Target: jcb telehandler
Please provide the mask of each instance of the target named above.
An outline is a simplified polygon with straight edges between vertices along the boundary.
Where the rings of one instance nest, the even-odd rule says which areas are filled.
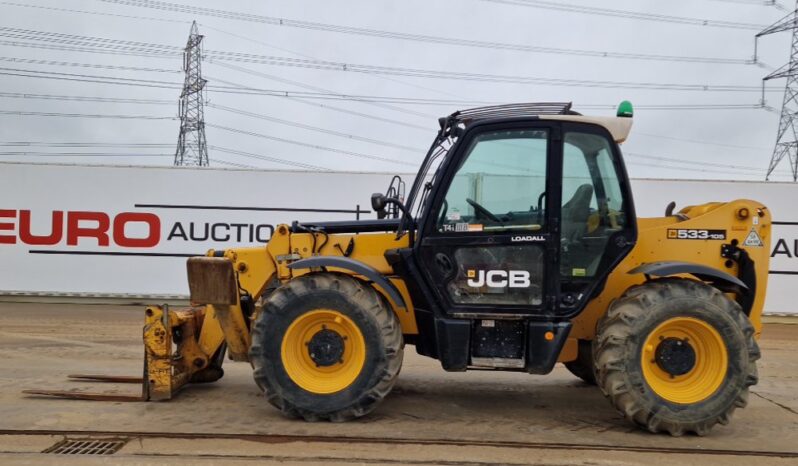
[[[438,359],[445,370],[494,369],[547,375],[558,361],[587,383],[596,384],[624,417],[653,432],[705,434],[715,423],[727,424],[734,409],[746,405],[749,387],[757,383],[758,338],[768,269],[771,216],[766,206],[754,201],[712,202],[675,211],[671,202],[662,218],[637,218],[619,144],[627,138],[632,124],[632,105],[622,102],[616,117],[584,117],[562,103],[505,105],[460,111],[440,119],[440,128],[406,199],[377,193],[371,198],[379,219],[279,225],[267,245],[214,251],[187,261],[192,308],[147,307],[144,334],[146,357],[143,378],[76,376],[87,380],[144,382],[142,400],[168,400],[184,384],[219,380],[225,351],[233,361],[250,361],[256,382],[271,404],[289,416],[315,420],[343,421],[369,414],[390,391],[400,371],[405,344],[413,344],[419,354]],[[103,400],[108,396],[76,392],[31,391],[40,395]]]

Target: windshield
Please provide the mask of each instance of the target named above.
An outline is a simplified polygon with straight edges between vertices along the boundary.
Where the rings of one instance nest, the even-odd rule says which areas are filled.
[[[440,165],[451,148],[454,142],[454,138],[448,137],[442,138],[438,137],[428,154],[417,175],[406,204],[415,219],[420,218],[424,204],[431,187],[437,179]]]

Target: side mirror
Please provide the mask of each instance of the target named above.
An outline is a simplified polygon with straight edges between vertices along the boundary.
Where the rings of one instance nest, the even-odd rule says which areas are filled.
[[[378,218],[384,218],[386,214],[385,210],[386,204],[386,196],[381,193],[373,193],[371,197],[371,205],[373,210],[376,211]]]

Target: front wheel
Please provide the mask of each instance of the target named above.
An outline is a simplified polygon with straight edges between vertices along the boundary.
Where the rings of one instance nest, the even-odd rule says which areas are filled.
[[[754,336],[754,329],[738,304],[705,283],[687,279],[667,278],[646,283],[632,288],[615,301],[599,323],[594,352],[598,385],[616,408],[628,419],[652,432],[667,432],[676,437],[690,431],[703,436],[717,423],[727,424],[734,410],[746,406],[750,386],[758,383],[756,360],[761,356]]]
[[[402,332],[398,320],[383,298],[371,287],[349,276],[329,273],[315,273],[293,279],[273,292],[266,301],[263,310],[253,325],[250,359],[253,366],[255,382],[264,390],[269,402],[287,415],[311,421],[321,420],[344,421],[362,416],[373,410],[392,388],[400,369],[403,356]]]

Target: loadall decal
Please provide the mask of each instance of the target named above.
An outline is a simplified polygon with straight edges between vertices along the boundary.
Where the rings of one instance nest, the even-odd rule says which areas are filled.
[[[467,285],[471,287],[478,288],[485,286],[492,288],[526,288],[531,287],[530,272],[523,270],[511,270],[507,271],[503,270],[467,270]]]
[[[541,235],[520,235],[511,237],[511,242],[545,242],[545,236]]]
[[[667,229],[667,239],[702,240],[726,240],[726,230],[694,229]]]

